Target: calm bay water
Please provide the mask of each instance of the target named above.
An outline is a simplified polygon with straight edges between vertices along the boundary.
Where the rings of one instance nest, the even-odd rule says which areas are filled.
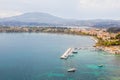
[[[89,38],[91,37],[83,36],[68,35],[58,34],[36,33],[8,33],[10,34],[5,33],[1,33],[0,36],[0,80],[120,80],[120,56],[116,55],[109,54],[105,52],[92,49],[83,49],[78,51],[78,54],[76,54],[72,57],[71,57],[66,60],[61,60],[60,57],[66,50],[67,48],[72,47],[79,47],[90,48],[94,45],[94,41]],[[78,70],[74,73],[68,73],[67,70],[68,69],[72,67],[74,67]],[[101,64],[105,65],[101,68],[97,66]]]

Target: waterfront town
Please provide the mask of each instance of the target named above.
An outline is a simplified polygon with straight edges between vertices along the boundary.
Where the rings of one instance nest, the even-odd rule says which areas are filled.
[[[98,48],[97,49],[105,51],[111,53],[116,54],[120,54],[120,32],[115,33],[109,32],[108,33],[107,29],[102,29],[94,28],[91,28],[87,29],[75,29],[72,31],[82,32],[80,33],[88,35],[93,36],[92,38],[96,43],[96,45],[94,47]],[[117,35],[117,39],[116,37]]]
[[[0,32],[3,33],[15,33],[13,32],[18,33],[27,32],[31,33],[35,32],[36,33],[42,32],[47,33],[56,33],[67,34],[82,35],[87,35],[92,36],[92,38],[96,43],[94,47],[95,47],[100,50],[103,50],[107,52],[116,54],[120,54],[120,32],[115,33],[111,32],[108,32],[107,29],[103,28],[102,29],[100,28],[89,28],[91,27],[86,28],[82,27],[84,28],[76,27],[0,27]]]

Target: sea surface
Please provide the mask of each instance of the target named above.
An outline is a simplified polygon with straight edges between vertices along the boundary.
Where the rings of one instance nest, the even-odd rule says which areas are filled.
[[[113,55],[102,51],[96,50],[96,49],[92,47],[95,43],[89,36],[80,36],[72,35],[58,34],[38,33],[0,33],[0,80],[120,80],[120,56],[118,55]],[[60,57],[69,47],[74,47],[81,48],[83,49],[78,50],[77,49],[78,53],[73,55],[74,56],[70,57],[66,60],[64,60],[60,59]],[[69,73],[67,70],[73,67],[77,69],[76,72]],[[103,65],[103,67],[99,67],[99,65]]]

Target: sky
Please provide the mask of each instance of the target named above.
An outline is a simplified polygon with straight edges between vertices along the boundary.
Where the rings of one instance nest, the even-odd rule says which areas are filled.
[[[70,19],[77,19],[81,20],[86,19],[84,20],[91,19],[120,19],[120,0],[0,0],[0,18],[8,17],[18,15],[25,13],[32,12],[42,12],[47,13],[60,17]]]

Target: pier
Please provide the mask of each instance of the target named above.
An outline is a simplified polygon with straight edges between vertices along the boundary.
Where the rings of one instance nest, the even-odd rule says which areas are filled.
[[[73,48],[68,48],[64,54],[59,58],[63,59],[67,59],[69,56],[70,55],[76,53],[78,53],[78,50],[87,50],[85,49],[90,50],[88,49],[92,50],[96,50],[95,49],[94,47],[91,47],[87,46],[89,47],[85,47]]]
[[[63,59],[67,59],[70,54],[72,54],[72,50],[73,52],[74,48],[68,48],[66,52],[59,58]]]

